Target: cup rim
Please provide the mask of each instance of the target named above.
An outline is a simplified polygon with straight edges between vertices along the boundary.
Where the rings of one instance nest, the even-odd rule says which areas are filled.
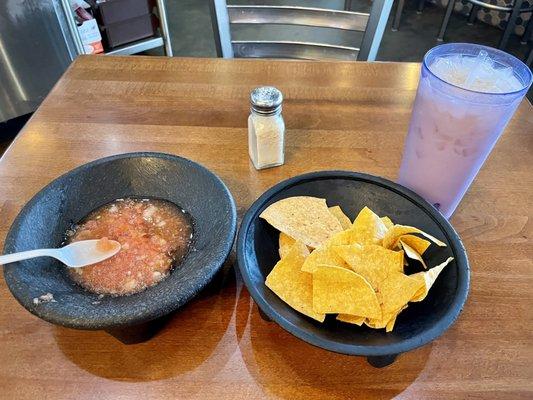
[[[458,43],[447,43],[436,46],[427,51],[423,58],[423,67],[434,77],[440,81],[448,85],[461,90],[471,93],[486,95],[501,96],[505,96],[514,95],[523,92],[527,92],[533,81],[533,73],[527,66],[525,63],[513,55],[499,49],[488,46],[470,43],[456,42]],[[488,50],[493,53],[499,53],[514,60],[520,64],[522,64],[529,75],[529,83],[524,85],[521,89],[508,92],[488,92],[478,91],[459,86],[445,80],[434,73],[429,67],[427,61],[430,55],[435,51],[444,47],[455,46],[459,46],[478,47],[476,48]]]

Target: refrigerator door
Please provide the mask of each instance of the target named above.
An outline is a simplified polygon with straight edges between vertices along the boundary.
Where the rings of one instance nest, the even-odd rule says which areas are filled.
[[[0,122],[34,111],[74,58],[78,54],[63,11],[62,0],[0,0]]]

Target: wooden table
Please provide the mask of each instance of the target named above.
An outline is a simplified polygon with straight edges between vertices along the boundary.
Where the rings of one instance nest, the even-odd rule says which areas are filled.
[[[246,289],[230,267],[214,286],[177,313],[157,337],[143,344],[125,346],[103,332],[87,332],[55,327],[29,314],[11,296],[2,278],[0,286],[0,397],[4,399],[252,399],[274,398],[291,399],[466,399],[524,399],[533,397],[532,321],[533,241],[532,106],[523,103],[451,221],[467,246],[472,268],[472,284],[469,300],[457,323],[439,340],[402,356],[392,366],[379,370],[370,367],[363,358],[344,356],[317,349],[291,336],[275,324],[262,321]],[[283,179],[306,172],[327,169],[344,169],[368,172],[395,179],[419,74],[419,64],[306,62],[198,59],[124,58],[87,56],[78,58],[50,94],[0,162],[0,233],[2,241],[18,211],[38,190],[57,176],[83,163],[112,154],[135,151],[159,151],[181,155],[207,166],[226,182],[237,201],[239,217],[263,191]],[[288,127],[285,167],[256,172],[247,158],[247,123],[249,90],[264,83],[278,86],[285,95],[284,115]]]

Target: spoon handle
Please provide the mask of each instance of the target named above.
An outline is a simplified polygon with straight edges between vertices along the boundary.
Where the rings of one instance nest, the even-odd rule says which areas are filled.
[[[0,256],[0,264],[3,265],[9,263],[20,261],[37,257],[46,256],[56,257],[57,255],[55,249],[39,249],[37,250],[32,250],[9,254]]]

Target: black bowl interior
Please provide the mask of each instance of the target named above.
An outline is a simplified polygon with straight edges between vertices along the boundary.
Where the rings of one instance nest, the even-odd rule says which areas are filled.
[[[203,167],[189,160],[175,156],[156,153],[131,153],[106,158],[84,165],[60,177],[41,190],[21,211],[6,238],[4,253],[59,246],[69,226],[85,217],[89,212],[116,199],[131,196],[157,198],[167,200],[181,207],[193,217],[194,235],[192,247],[184,261],[164,280],[157,285],[132,296],[98,298],[96,294],[88,292],[71,281],[61,263],[50,258],[40,258],[7,265],[4,270],[5,279],[12,293],[23,306],[36,315],[53,323],[76,328],[97,329],[131,325],[151,320],[169,313],[182,305],[206,285],[220,267],[231,249],[236,229],[236,209],[232,196],[220,179]],[[56,301],[34,305],[32,299],[48,292],[53,294]]]
[[[296,336],[313,344],[336,352],[359,355],[383,355],[400,353],[422,345],[437,337],[453,323],[462,308],[468,292],[469,268],[464,247],[450,224],[430,205],[414,193],[405,188],[384,179],[357,173],[332,171],[308,174],[280,183],[268,191],[250,208],[242,223],[237,246],[239,268],[253,298],[267,315]],[[328,206],[339,205],[352,220],[365,205],[382,216],[387,215],[396,223],[415,226],[433,235],[447,243],[448,247],[442,248],[432,245],[423,256],[429,266],[435,266],[451,256],[455,258],[441,274],[424,301],[417,303],[410,303],[408,308],[399,315],[393,332],[386,333],[384,329],[378,330],[343,323],[330,316],[322,324],[297,312],[287,305],[264,285],[265,278],[279,259],[278,250],[279,232],[258,216],[269,205],[283,198],[300,195],[313,196],[327,199]],[[417,262],[410,262],[407,272],[416,272],[423,269]]]

